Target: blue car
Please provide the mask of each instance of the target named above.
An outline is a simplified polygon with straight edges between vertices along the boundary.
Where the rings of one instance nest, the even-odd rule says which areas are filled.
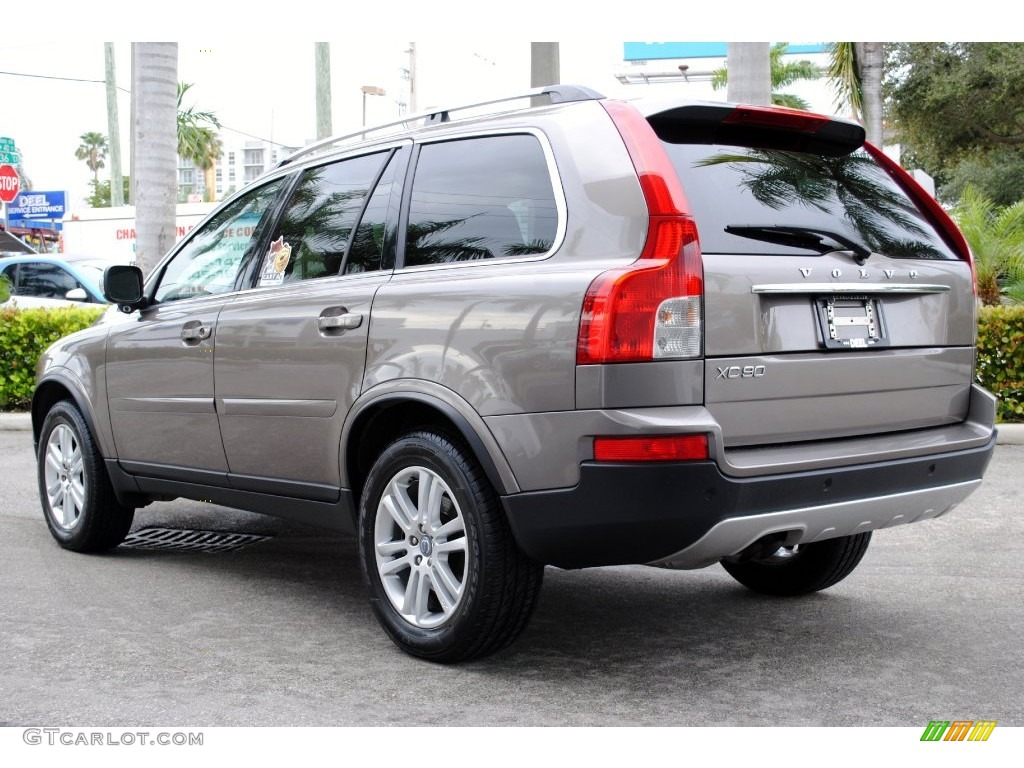
[[[0,274],[7,279],[11,287],[11,295],[3,305],[21,308],[53,307],[106,304],[100,289],[103,271],[98,265],[77,263],[71,264],[54,257],[37,254],[27,254],[0,258]]]

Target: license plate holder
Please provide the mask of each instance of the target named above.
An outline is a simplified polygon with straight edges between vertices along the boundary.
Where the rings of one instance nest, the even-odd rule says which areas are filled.
[[[889,346],[889,339],[883,313],[882,302],[879,298],[867,296],[830,296],[815,299],[816,313],[823,342],[827,349],[857,350]]]

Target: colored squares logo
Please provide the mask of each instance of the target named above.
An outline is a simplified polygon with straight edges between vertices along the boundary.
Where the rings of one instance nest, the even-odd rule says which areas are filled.
[[[922,741],[987,741],[997,724],[997,721],[984,720],[980,721],[930,721],[920,739]]]

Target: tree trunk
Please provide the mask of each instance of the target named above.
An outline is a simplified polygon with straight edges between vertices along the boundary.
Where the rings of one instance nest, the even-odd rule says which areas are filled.
[[[884,63],[884,44],[880,42],[855,43],[860,71],[863,96],[864,125],[868,141],[881,149],[883,143],[883,116],[882,79]]]
[[[177,43],[136,43],[133,47],[132,87],[133,113],[132,136],[133,140],[132,197],[136,207],[136,263],[147,275],[175,242],[176,227],[177,167],[176,109],[177,101]]]
[[[728,75],[727,98],[729,102],[750,104],[771,105],[770,47],[769,43],[728,43],[727,56],[727,67]]]

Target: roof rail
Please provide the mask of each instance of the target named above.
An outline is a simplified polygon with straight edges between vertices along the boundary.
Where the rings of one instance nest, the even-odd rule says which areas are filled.
[[[357,137],[365,138],[369,135],[396,126],[412,128],[412,124],[419,120],[425,125],[450,121],[450,113],[522,99],[541,96],[547,96],[552,104],[605,99],[604,95],[587,87],[574,85],[552,85],[530,90],[524,93],[468,104],[432,110],[406,116],[398,120],[323,139],[302,148],[281,160],[274,168],[279,168],[291,163],[300,158],[323,151]]]

